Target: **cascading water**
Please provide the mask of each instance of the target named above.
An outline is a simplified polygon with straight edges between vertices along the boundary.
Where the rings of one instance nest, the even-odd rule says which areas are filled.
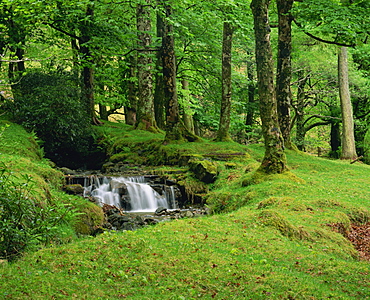
[[[163,195],[161,195],[157,192],[148,184],[147,184],[144,176],[139,176],[135,177],[125,177],[109,178],[105,177],[101,179],[96,177],[92,177],[89,182],[85,182],[85,191],[84,196],[91,196],[97,200],[101,204],[109,204],[123,209],[130,212],[154,212],[159,207],[163,207],[169,209],[177,208],[174,187],[164,186]]]

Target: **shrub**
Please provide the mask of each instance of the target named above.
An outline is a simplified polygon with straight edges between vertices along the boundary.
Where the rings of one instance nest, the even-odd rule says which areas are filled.
[[[27,175],[21,178],[17,178],[12,174],[4,166],[0,168],[0,257],[11,260],[21,255],[24,251],[31,250],[42,244],[46,244],[61,238],[66,228],[70,227],[77,214],[72,209],[65,205],[51,199],[44,202],[38,201],[34,194],[34,187],[31,178]]]
[[[46,74],[39,70],[26,74],[15,88],[17,92],[14,102],[10,103],[9,107],[15,120],[30,131],[35,131],[38,137],[42,140],[46,156],[58,164],[73,168],[79,167],[83,157],[87,155],[91,150],[94,139],[93,131],[87,114],[80,100],[80,91],[76,83],[76,78],[70,74],[60,73],[54,73]]]

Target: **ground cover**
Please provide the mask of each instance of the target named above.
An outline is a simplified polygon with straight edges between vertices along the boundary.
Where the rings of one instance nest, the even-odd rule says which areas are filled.
[[[217,214],[201,218],[174,220],[132,232],[106,232],[96,237],[85,237],[64,245],[54,245],[29,254],[14,263],[0,262],[0,298],[9,299],[227,299],[370,299],[370,265],[347,238],[354,226],[367,226],[370,220],[369,185],[370,166],[359,163],[351,164],[347,161],[338,161],[315,157],[299,152],[287,151],[289,173],[275,176],[261,176],[255,172],[263,155],[263,146],[216,143],[209,142],[175,145],[158,145],[159,136],[153,136],[148,143],[153,145],[153,140],[164,152],[167,146],[174,153],[183,153],[196,156],[216,162],[219,172],[217,180],[207,186],[206,199],[211,210]],[[121,147],[125,144],[136,151],[134,132],[129,129],[124,135],[132,140],[130,144],[122,140],[118,143],[115,136],[109,138]],[[171,171],[171,165],[159,167],[158,172]],[[239,155],[225,157],[225,153],[244,153]],[[178,179],[178,165],[172,176]],[[140,142],[144,147],[145,137]]]

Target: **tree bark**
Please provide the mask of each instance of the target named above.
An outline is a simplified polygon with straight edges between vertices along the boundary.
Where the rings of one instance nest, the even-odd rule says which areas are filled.
[[[86,112],[89,118],[93,124],[98,124],[100,123],[96,117],[95,112],[94,84],[94,71],[93,67],[94,61],[94,57],[89,44],[91,40],[91,33],[90,29],[91,25],[91,20],[94,15],[94,11],[92,6],[89,4],[86,10],[86,14],[87,20],[82,23],[80,27],[81,34],[81,38],[79,40],[80,45],[79,50],[83,61],[82,78],[82,103],[84,104]]]
[[[183,107],[183,113],[182,118],[185,126],[187,130],[194,134],[195,130],[194,129],[194,124],[193,117],[192,115],[187,113],[187,111],[186,107]],[[182,85],[182,89],[188,91],[189,91],[189,81],[188,81],[184,79],[181,81]],[[189,99],[186,99],[186,102],[189,102]]]
[[[174,45],[173,26],[169,19],[171,18],[172,12],[172,7],[165,1],[164,7],[166,13],[166,17],[162,42],[163,54],[163,74],[164,90],[166,109],[166,131],[165,142],[167,143],[173,141],[198,141],[199,138],[187,130],[180,118],[176,81],[176,69]]]
[[[155,118],[157,125],[160,129],[165,129],[165,114],[164,107],[165,109],[164,101],[165,95],[164,97],[163,76],[162,69],[163,53],[163,49],[164,48],[160,47],[157,52],[156,59],[156,70],[155,81],[154,104],[154,108]],[[157,12],[157,38],[163,39],[164,25],[163,17]]]
[[[338,74],[339,90],[341,107],[342,117],[342,144],[341,159],[356,159],[357,157],[354,134],[354,130],[353,113],[350,94],[349,88],[348,71],[348,62],[347,47],[340,47],[338,54]]]
[[[139,49],[137,66],[138,70],[138,97],[136,129],[148,130],[157,132],[158,130],[155,120],[154,113],[153,80],[152,75],[152,60],[149,49],[151,45],[151,37],[150,33],[151,27],[151,13],[150,0],[145,0],[145,4],[137,4],[137,19],[138,41],[138,47]]]
[[[219,128],[217,134],[216,141],[232,141],[229,134],[230,122],[231,100],[231,69],[232,47],[233,27],[230,22],[225,21],[223,24],[223,37],[222,60],[222,94],[220,116],[219,124]]]
[[[270,29],[268,13],[269,4],[269,0],[252,0],[251,7],[254,18],[254,24],[257,70],[258,84],[258,88],[260,107],[260,115],[262,123],[262,132],[264,137],[265,149],[265,154],[259,170],[268,174],[283,173],[286,169],[286,159],[284,151],[284,145],[283,140],[279,126],[278,119],[275,91],[273,81],[274,77],[273,70],[274,67],[272,57],[272,53],[270,41]]]
[[[278,50],[277,65],[276,88],[276,94],[278,110],[278,116],[280,128],[284,141],[285,147],[291,149],[292,147],[290,134],[291,128],[291,122],[290,113],[292,97],[291,89],[290,87],[292,74],[291,59],[291,43],[292,39],[291,34],[291,27],[292,17],[290,13],[294,0],[277,0],[278,18]]]
[[[129,59],[129,66],[130,78],[128,82],[128,103],[129,104],[124,107],[125,113],[125,123],[129,125],[135,125],[136,123],[136,119],[137,95],[137,86],[136,81],[133,80],[133,78],[136,78],[137,74],[136,70],[138,69],[136,68],[137,62],[137,58],[135,55],[131,55]]]
[[[306,132],[305,130],[304,115],[304,111],[305,103],[304,102],[306,98],[305,95],[305,86],[309,77],[305,75],[303,71],[300,71],[298,74],[297,96],[296,115],[296,142],[297,148],[301,151],[306,151],[305,146],[305,136]]]
[[[252,62],[247,62],[247,74],[249,82],[248,85],[248,107],[246,116],[245,121],[246,129],[246,133],[250,132],[252,131],[252,127],[254,123],[254,115],[255,111],[254,107],[255,101],[255,93],[256,87],[254,83],[254,77],[252,65]]]

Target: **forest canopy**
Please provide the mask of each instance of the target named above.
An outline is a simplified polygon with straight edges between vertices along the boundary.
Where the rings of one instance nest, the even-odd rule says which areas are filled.
[[[167,0],[96,1],[18,0],[5,0],[0,3],[1,102],[2,109],[27,128],[35,131],[44,142],[46,155],[61,164],[72,157],[78,160],[93,153],[95,136],[93,127],[107,120],[124,122],[138,129],[166,133],[165,142],[174,140],[193,142],[206,138],[222,141],[232,140],[244,144],[265,141],[265,162],[278,158],[279,164],[284,163],[284,148],[297,149],[330,156],[353,159],[363,156],[368,163],[369,135],[368,131],[370,54],[368,29],[370,4],[364,0],[237,1],[231,0],[202,1],[192,0],[175,1]],[[283,172],[285,167],[267,166],[262,161],[262,170],[269,172]]]

